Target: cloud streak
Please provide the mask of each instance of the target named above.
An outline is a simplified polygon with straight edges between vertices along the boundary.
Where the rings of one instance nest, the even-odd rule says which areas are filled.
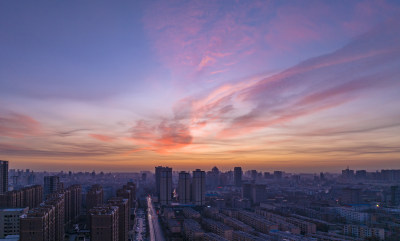
[[[157,125],[151,125],[139,121],[133,130],[132,138],[161,152],[168,149],[177,149],[191,144],[198,137],[200,141],[202,137],[190,134],[200,130],[210,128],[206,136],[221,139],[229,139],[243,136],[270,127],[278,126],[328,110],[339,109],[349,103],[368,98],[370,92],[374,93],[385,88],[399,87],[400,69],[400,32],[392,30],[399,24],[399,19],[393,19],[357,38],[343,47],[331,53],[310,59],[272,76],[257,80],[247,79],[236,83],[224,84],[208,92],[195,96],[186,97],[175,104],[174,109],[174,119],[164,119]]]
[[[199,81],[220,72],[234,72],[239,68],[242,72],[251,69],[263,70],[265,67],[274,68],[283,66],[275,64],[287,59],[284,55],[293,55],[296,49],[303,49],[302,56],[311,56],[307,53],[312,51],[315,44],[326,43],[327,47],[335,41],[342,40],[343,36],[354,37],[366,31],[373,25],[397,15],[400,13],[399,7],[385,2],[354,2],[344,5],[331,2],[312,1],[305,3],[301,1],[280,2],[260,1],[238,1],[229,3],[209,1],[177,1],[172,2],[156,1],[147,7],[143,19],[146,31],[153,44],[161,60],[173,73],[176,77],[183,76],[186,82],[188,77]]]
[[[89,136],[97,140],[105,142],[111,142],[115,140],[115,139],[116,138],[112,137],[106,135],[98,134],[89,134]]]
[[[8,113],[10,114],[0,115],[0,136],[16,138],[22,138],[26,136],[36,135],[40,133],[41,127],[39,122],[33,118],[29,116],[17,113]]]
[[[193,138],[188,127],[178,121],[173,121],[163,120],[156,124],[152,124],[143,120],[139,120],[136,124],[131,130],[131,139],[134,143],[147,146],[148,147],[140,150],[145,150],[150,149],[155,151],[161,154],[164,154],[176,149],[179,149],[192,143]]]

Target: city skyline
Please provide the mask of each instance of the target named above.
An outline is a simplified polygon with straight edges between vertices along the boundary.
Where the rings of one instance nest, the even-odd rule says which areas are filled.
[[[81,172],[55,173],[8,169],[8,161],[0,161],[0,180],[6,180],[6,185],[1,185],[3,190],[0,194],[0,239],[26,241],[67,240],[124,241],[204,240],[209,241],[232,241],[239,240],[260,241],[299,240],[320,241],[399,240],[398,214],[400,209],[400,169],[384,170],[377,172],[368,172],[364,170],[343,169],[340,175],[321,173],[317,175],[285,173],[281,171],[263,172],[256,170],[245,171],[240,167],[235,167],[234,171],[224,172],[215,167],[208,172],[197,168],[191,172],[177,172],[167,166],[155,166],[154,172],[128,173],[101,173]]]
[[[339,172],[346,167],[371,171],[400,168],[400,27],[400,3],[395,1],[308,1],[222,1],[218,2],[194,1],[134,1],[119,5],[101,1],[48,3],[23,1],[24,2],[0,2],[0,45],[3,53],[0,57],[0,159],[10,161],[10,169],[31,169],[37,171],[101,171],[124,172],[151,170],[156,166],[170,166],[176,170],[191,171],[197,168],[208,170],[215,166],[224,171],[237,166],[264,171],[281,170],[291,172]]]

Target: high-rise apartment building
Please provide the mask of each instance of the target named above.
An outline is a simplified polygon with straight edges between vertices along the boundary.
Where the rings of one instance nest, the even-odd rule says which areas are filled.
[[[257,170],[250,170],[250,175],[252,180],[255,181],[257,178],[258,174]]]
[[[41,205],[42,209],[43,207],[54,208],[54,239],[51,239],[57,241],[62,241],[64,240],[65,232],[65,226],[64,228],[65,220],[65,195],[62,193],[53,193],[48,196],[48,199]]]
[[[273,172],[274,179],[279,180],[281,180],[283,176],[283,171],[274,171],[274,174]]]
[[[192,201],[194,205],[196,205],[200,206],[205,205],[205,191],[206,193],[205,184],[205,172],[200,170],[201,169],[195,169],[197,170],[193,171],[192,185]]]
[[[353,204],[359,204],[362,202],[361,197],[361,189],[357,188],[353,188],[347,187],[349,188],[344,188],[341,190],[340,201],[341,204],[348,204],[346,205]]]
[[[342,177],[346,179],[350,179],[354,177],[354,170],[350,170],[348,166],[347,169],[343,170],[342,171]]]
[[[22,208],[26,207],[33,208],[38,206],[42,202],[43,190],[42,186],[38,185],[34,185],[17,190],[9,191],[4,194],[0,194],[0,207],[5,208]]]
[[[69,187],[67,188],[70,190],[71,194],[70,214],[70,217],[71,221],[76,220],[79,216],[81,212],[82,198],[82,190],[80,185],[76,184]]]
[[[8,161],[6,161],[0,160],[0,195],[6,193],[8,190]]]
[[[129,225],[130,213],[130,209],[128,199],[125,199],[121,197],[114,197],[108,200],[108,204],[112,206],[117,206],[119,211],[119,221],[118,219],[119,227],[119,231],[118,229],[119,237],[119,241],[124,241],[128,240]]]
[[[136,184],[132,182],[128,182],[125,186],[124,184],[122,189],[118,189],[116,193],[118,195],[116,196],[122,197],[128,199],[130,209],[135,207],[136,193]]]
[[[253,184],[251,183],[243,183],[242,186],[242,197],[243,199],[247,199],[251,200],[252,196],[252,188]]]
[[[34,186],[29,186],[22,189],[21,190],[23,193],[24,204],[23,206],[25,207],[34,208],[39,206],[43,199],[43,187],[40,185],[32,185]]]
[[[160,185],[161,171],[165,168],[161,166],[157,166],[159,167],[155,167],[155,176],[156,190],[156,194],[159,198],[160,192]]]
[[[191,178],[189,173],[183,171],[179,173],[178,186],[178,192],[179,202],[183,204],[185,204],[190,203],[191,195]]]
[[[116,191],[116,196],[119,197],[123,198],[128,200],[128,204],[130,208],[131,207],[132,199],[132,195],[131,190],[125,189],[126,188],[121,188]]]
[[[90,240],[113,241],[119,241],[119,212],[117,206],[105,205],[106,206],[101,206],[93,208],[89,211],[90,225]]]
[[[96,184],[94,185],[93,185],[87,193],[86,196],[86,210],[88,211],[93,208],[99,206],[101,206],[103,203],[103,196],[104,194],[103,189],[100,185]]]
[[[166,167],[162,167],[161,170],[159,166],[158,168],[157,166],[156,171],[158,170],[159,178],[158,183],[155,184],[160,187],[159,188],[159,203],[162,205],[167,205],[171,204],[172,200],[172,168]],[[157,173],[156,175],[156,180],[157,178]]]
[[[266,192],[266,186],[265,184],[245,183],[242,186],[242,198],[251,200],[254,203],[259,203],[265,201],[267,197]]]
[[[132,197],[131,195],[132,200],[131,204],[131,208],[134,208],[134,202],[135,204],[134,200],[136,200],[136,184],[132,182],[128,182],[125,186],[124,184],[124,188],[130,190],[131,190]]]
[[[45,176],[44,179],[44,193],[45,199],[49,194],[54,193],[59,189],[60,184],[59,177],[57,176]]]
[[[20,241],[54,241],[56,236],[55,231],[55,206],[45,206],[30,210],[27,214],[21,216],[20,223]]]
[[[206,179],[207,177],[206,183],[207,187],[209,187],[211,189],[217,188],[220,183],[220,179],[219,181],[220,172],[219,169],[215,166],[214,166],[211,171],[207,172]]]
[[[234,167],[234,185],[237,187],[241,187],[242,185],[242,173],[243,175],[242,168],[240,167]]]
[[[67,189],[63,189],[62,191],[59,191],[59,193],[62,193],[64,197],[64,223],[65,227],[68,227],[70,224],[72,220],[71,215],[71,191],[68,187]]]
[[[71,185],[69,188],[52,193],[48,195],[46,201],[40,204],[40,206],[31,210],[21,217],[20,226],[20,241],[29,240],[46,240],[63,241],[65,237],[65,230],[71,222],[79,216],[81,201],[81,189],[80,185]],[[35,187],[37,186],[32,186],[31,189],[41,191],[41,189]],[[35,192],[26,192],[32,194]]]
[[[251,199],[253,202],[254,203],[259,203],[265,201],[266,201],[267,197],[266,189],[266,185],[264,184],[254,184],[252,187],[252,195]]]
[[[398,185],[395,185],[390,187],[390,204],[394,206],[396,206],[400,204],[400,189]]]

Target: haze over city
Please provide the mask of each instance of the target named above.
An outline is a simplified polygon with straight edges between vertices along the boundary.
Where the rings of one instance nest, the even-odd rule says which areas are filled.
[[[127,172],[141,170],[152,170],[159,165],[171,166],[176,170],[211,169],[215,164],[222,170],[231,170],[235,166],[266,171],[317,172],[322,171],[339,172],[347,166],[371,171],[400,168],[400,1],[125,1],[118,3],[107,1],[0,1],[0,159],[9,161],[12,169],[27,168],[39,171],[84,170]]]

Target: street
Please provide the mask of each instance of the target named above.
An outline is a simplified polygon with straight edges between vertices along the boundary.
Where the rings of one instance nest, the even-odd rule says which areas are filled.
[[[149,195],[147,198],[148,212],[149,228],[150,236],[150,240],[153,241],[163,241],[165,240],[163,234],[158,220],[158,216],[154,208],[151,197]]]

